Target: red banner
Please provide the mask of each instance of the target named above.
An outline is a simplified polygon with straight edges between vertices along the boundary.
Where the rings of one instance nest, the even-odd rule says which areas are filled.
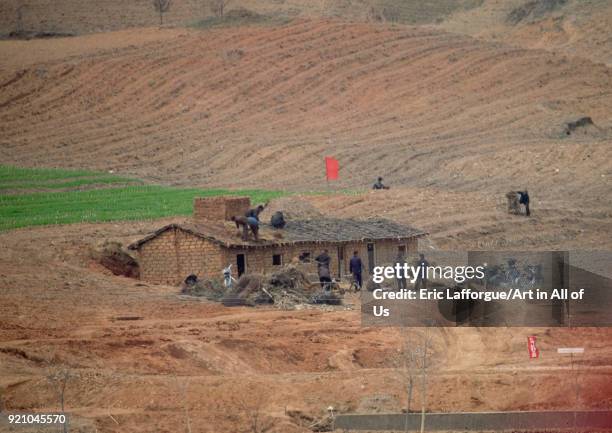
[[[338,179],[339,171],[339,162],[335,158],[329,157],[325,157],[326,169],[326,174],[327,180],[336,180]]]
[[[528,339],[528,347],[529,355],[530,359],[539,358],[539,351],[537,347],[536,346],[536,337],[534,336],[529,336]]]

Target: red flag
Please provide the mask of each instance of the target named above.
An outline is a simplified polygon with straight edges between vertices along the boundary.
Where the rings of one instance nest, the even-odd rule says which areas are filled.
[[[326,174],[327,180],[336,180],[338,179],[339,169],[339,162],[335,158],[329,157],[325,157],[326,169]]]
[[[530,359],[539,358],[539,351],[537,347],[536,346],[536,337],[534,336],[529,336],[528,339],[528,347],[529,355]]]

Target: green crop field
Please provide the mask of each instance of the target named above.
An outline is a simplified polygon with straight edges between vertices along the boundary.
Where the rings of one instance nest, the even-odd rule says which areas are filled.
[[[250,197],[253,202],[262,202],[289,194],[282,191],[208,189],[187,189],[144,184],[138,180],[101,173],[78,170],[28,169],[0,166],[0,231],[24,227],[40,225],[129,220],[143,220],[174,216],[191,216],[194,197],[204,197],[222,195],[245,195]],[[57,188],[68,189],[60,192],[51,192]],[[50,192],[31,192],[33,190],[50,190]]]

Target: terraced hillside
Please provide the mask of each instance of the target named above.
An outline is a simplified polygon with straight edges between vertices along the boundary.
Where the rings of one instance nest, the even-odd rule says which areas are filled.
[[[266,187],[283,183],[298,188],[323,187],[322,156],[332,153],[342,161],[342,187],[368,185],[377,174],[385,174],[393,184],[448,186],[454,189],[504,190],[517,183],[591,195],[608,186],[612,97],[612,72],[609,68],[538,51],[512,48],[428,29],[306,20],[278,28],[242,28],[184,32],[147,44],[112,49],[21,68],[7,56],[2,64],[0,111],[2,126],[1,162],[20,165],[53,165],[115,170],[148,178],[195,184],[247,186],[255,182]],[[591,116],[597,126],[566,136],[565,122],[585,115]],[[41,41],[49,51],[62,50],[62,41]]]

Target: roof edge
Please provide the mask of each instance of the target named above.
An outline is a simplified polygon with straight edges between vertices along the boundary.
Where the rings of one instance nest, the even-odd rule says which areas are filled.
[[[157,237],[163,233],[171,229],[178,229],[197,237],[227,248],[240,248],[244,249],[255,248],[261,248],[275,246],[320,243],[325,243],[340,244],[354,242],[387,241],[391,240],[416,239],[428,236],[429,232],[422,231],[420,230],[408,236],[396,236],[369,238],[341,240],[307,240],[288,241],[278,240],[274,242],[259,244],[253,244],[233,243],[225,242],[213,236],[209,236],[178,223],[171,223],[158,229],[139,240],[135,241],[128,245],[128,250],[138,250],[141,246]]]

